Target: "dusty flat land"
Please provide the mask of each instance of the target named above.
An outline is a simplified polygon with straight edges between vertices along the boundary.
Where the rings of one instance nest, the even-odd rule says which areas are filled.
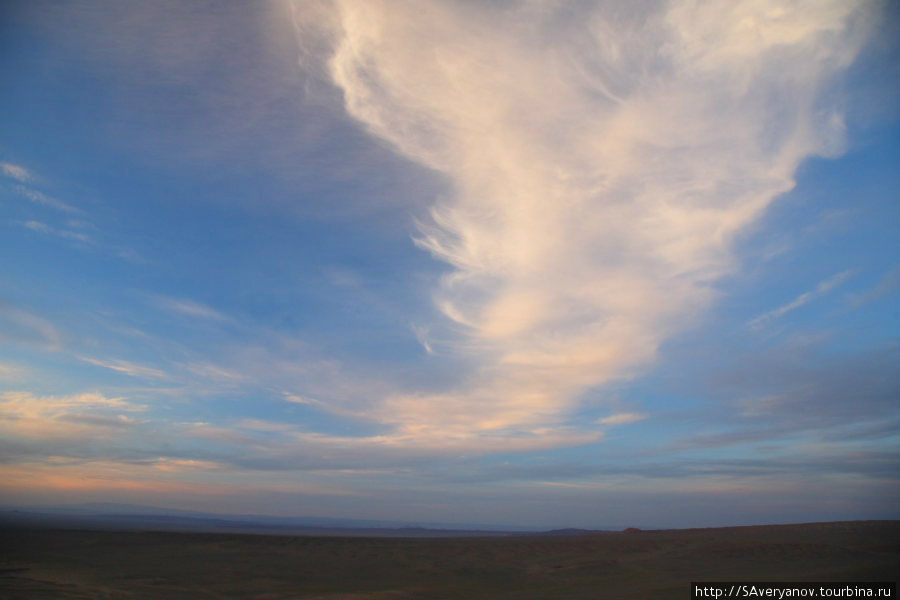
[[[895,580],[900,572],[900,521],[869,521],[794,525],[591,534],[587,535],[436,539],[358,538],[185,533],[12,529],[0,530],[0,598],[219,598],[364,600],[518,598],[614,599],[688,598],[690,580],[795,580],[876,581]]]

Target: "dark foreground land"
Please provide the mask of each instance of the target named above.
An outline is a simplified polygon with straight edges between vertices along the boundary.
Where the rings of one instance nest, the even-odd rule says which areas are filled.
[[[616,599],[689,598],[690,580],[790,580],[875,581],[895,580],[900,570],[900,521],[868,521],[792,525],[571,535],[425,539],[244,535],[234,534],[11,529],[0,530],[0,598],[218,598],[366,600],[514,598]]]

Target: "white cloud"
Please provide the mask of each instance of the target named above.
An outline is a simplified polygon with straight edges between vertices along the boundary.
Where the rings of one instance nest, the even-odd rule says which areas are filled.
[[[103,361],[96,359],[85,357],[79,357],[82,361],[134,377],[143,378],[150,378],[169,379],[168,374],[160,370],[135,364],[127,361],[114,359]]]
[[[43,223],[36,221],[28,221],[23,224],[26,228],[43,233],[52,233],[53,229],[49,226]]]
[[[495,435],[490,433],[454,431],[439,436],[410,428],[407,433],[360,437],[346,437],[299,431],[292,432],[295,444],[292,450],[299,455],[315,452],[322,453],[337,463],[354,464],[363,459],[382,464],[391,464],[393,459],[403,457],[407,458],[440,456],[449,453],[465,456],[474,456],[502,452],[520,452],[557,447],[594,443],[603,438],[600,432],[587,432],[570,428],[538,428],[532,432],[510,435],[505,431]]]
[[[283,391],[282,396],[284,400],[291,403],[322,407],[326,406],[324,403],[316,399],[298,395]]]
[[[757,317],[750,321],[749,325],[752,327],[758,327],[768,322],[781,317],[788,313],[793,311],[826,294],[841,284],[852,275],[852,271],[843,271],[819,283],[815,289],[801,294],[788,303]]]
[[[0,341],[25,343],[42,347],[48,350],[60,350],[62,346],[62,337],[54,325],[48,320],[16,306],[0,301]]]
[[[779,195],[792,188],[795,167],[809,155],[837,153],[844,129],[839,114],[822,105],[821,96],[830,79],[852,61],[862,40],[865,5],[833,0],[786,4],[756,0],[665,3],[658,12],[644,13],[641,5],[503,4],[345,0],[335,3],[333,12],[294,10],[299,35],[331,36],[330,74],[343,93],[347,112],[404,155],[445,175],[453,184],[456,194],[435,204],[416,243],[453,268],[435,292],[436,304],[450,322],[451,349],[479,364],[454,390],[391,395],[375,413],[403,436],[427,437],[530,433],[563,421],[585,390],[631,374],[652,362],[662,341],[689,322],[713,300],[712,282],[735,267],[732,240]]]
[[[436,353],[429,337],[429,332],[428,328],[413,324],[411,328],[417,340],[428,355],[432,355]]]
[[[0,363],[0,382],[7,382],[16,381],[22,379],[28,371],[25,368],[13,365]]]
[[[32,181],[33,177],[27,169],[18,165],[2,162],[4,163],[0,163],[0,172],[2,172],[4,176],[8,177],[20,182],[25,182]]]
[[[117,397],[110,398],[100,393],[93,392],[61,396],[37,396],[30,392],[5,392],[0,395],[0,431],[8,435],[42,438],[69,437],[73,438],[93,434],[102,434],[132,426],[137,423],[132,417],[121,412],[137,412],[146,410],[145,406],[132,403]]]
[[[353,289],[358,289],[363,287],[363,279],[357,272],[351,269],[340,267],[332,267],[323,268],[323,273],[327,280],[333,285],[337,287]]]
[[[34,203],[44,205],[64,212],[75,213],[82,213],[80,209],[24,185],[16,185],[15,189],[17,193]],[[10,163],[0,162],[0,172],[5,176],[23,184],[34,182],[35,177],[29,170],[22,166]]]
[[[88,243],[92,241],[89,235],[78,232],[58,229],[41,222],[32,220],[23,223],[24,227],[33,231],[46,234],[73,240],[84,243]]]
[[[281,422],[276,422],[259,419],[242,419],[234,425],[239,429],[244,429],[254,431],[272,433],[284,433],[293,431],[297,428],[292,424]]]
[[[16,187],[17,192],[32,202],[43,205],[65,212],[78,214],[82,212],[81,210],[57,199],[37,191],[21,186]]]
[[[195,375],[208,379],[223,382],[237,382],[245,379],[245,376],[241,373],[209,363],[191,363],[183,365],[187,370]]]
[[[884,274],[874,287],[866,291],[854,294],[850,296],[850,301],[853,308],[859,308],[891,294],[900,286],[900,265],[896,265]]]
[[[635,413],[617,413],[604,418],[598,419],[596,422],[603,425],[622,425],[637,422],[645,419],[646,415]]]
[[[155,299],[155,303],[162,308],[171,312],[178,313],[184,316],[215,320],[227,320],[227,317],[218,311],[206,305],[187,299],[158,296]]]

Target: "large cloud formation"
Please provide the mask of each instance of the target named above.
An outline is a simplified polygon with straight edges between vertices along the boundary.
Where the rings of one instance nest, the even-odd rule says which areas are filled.
[[[434,298],[450,325],[426,345],[471,359],[472,369],[452,390],[389,396],[377,412],[402,437],[460,439],[476,436],[544,436],[565,431],[566,417],[587,390],[628,375],[653,361],[662,341],[687,324],[714,299],[713,282],[734,268],[733,241],[779,195],[791,189],[798,164],[809,156],[839,153],[843,119],[827,102],[834,77],[852,62],[864,37],[872,6],[843,0],[774,1],[750,0],[591,3],[339,0],[324,7],[300,1],[292,9],[305,58],[323,60],[332,81],[342,92],[348,113],[406,157],[439,172],[451,182],[453,194],[434,203],[429,221],[421,224],[417,244],[451,266]]]

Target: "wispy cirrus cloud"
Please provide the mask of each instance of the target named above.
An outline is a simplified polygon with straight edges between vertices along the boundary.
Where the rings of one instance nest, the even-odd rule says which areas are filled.
[[[208,511],[212,505],[219,509],[228,506],[230,498],[251,496],[256,502],[262,498],[291,494],[295,499],[305,496],[337,496],[360,495],[358,491],[315,481],[285,481],[275,482],[263,480],[248,472],[233,469],[223,470],[222,465],[209,461],[159,457],[135,460],[75,460],[61,456],[42,461],[0,465],[0,476],[16,494],[26,495],[33,493],[58,495],[62,493],[70,500],[81,497],[90,498],[97,494],[112,498],[145,504],[168,504],[173,498],[192,499],[198,503],[191,508]]]
[[[869,441],[900,435],[900,419],[897,414],[896,403],[900,388],[897,365],[900,358],[900,347],[895,340],[862,352],[834,354],[820,341],[798,343],[788,342],[773,347],[767,346],[763,352],[732,356],[733,364],[693,393],[699,396],[709,395],[709,402],[702,410],[687,417],[694,423],[693,432],[678,443],[677,448],[720,448],[745,444],[778,444],[797,439],[827,444],[841,440]],[[829,451],[848,452],[847,448],[836,445]]]
[[[801,294],[789,302],[783,305],[752,319],[748,324],[752,327],[760,327],[766,323],[777,319],[805,305],[818,298],[827,294],[840,285],[852,276],[853,272],[848,270],[836,274],[822,281],[812,290]]]
[[[82,213],[82,210],[65,202],[34,189],[28,185],[33,183],[38,179],[32,171],[23,166],[4,162],[0,162],[0,172],[6,177],[19,183],[13,188],[19,195],[36,204],[43,205],[61,211],[75,214]]]
[[[49,320],[4,300],[0,299],[0,341],[27,344],[51,350],[60,350],[62,346],[62,336],[56,326]]]
[[[424,438],[531,434],[561,425],[586,390],[632,374],[654,361],[661,342],[686,325],[715,298],[711,283],[736,267],[732,241],[781,194],[793,188],[796,166],[810,155],[839,152],[843,130],[842,116],[822,99],[832,78],[853,61],[865,33],[868,5],[842,2],[687,2],[612,8],[604,3],[571,5],[366,2],[339,1],[333,5],[295,6],[294,17],[300,40],[326,39],[327,56],[302,43],[305,61],[324,60],[350,115],[405,156],[447,177],[455,193],[433,205],[415,243],[451,268],[434,293],[435,305],[447,320],[441,346],[476,365],[452,389],[391,394],[372,412],[402,437]],[[438,341],[425,338],[423,345],[433,353]]]
[[[28,371],[26,368],[16,365],[6,364],[0,363],[0,382],[8,382],[17,381],[23,378]]]
[[[22,196],[34,203],[50,207],[68,213],[78,214],[84,212],[80,209],[36,190],[30,189],[24,186],[17,186],[16,191]]]
[[[135,422],[130,413],[145,411],[147,406],[135,404],[119,397],[109,397],[100,393],[92,392],[61,396],[39,396],[29,392],[5,392],[0,395],[0,429],[9,437],[44,438],[76,438],[93,433],[109,433],[111,429],[120,429],[132,426]]]
[[[206,379],[222,382],[230,382],[235,383],[243,380],[247,377],[242,373],[236,370],[223,368],[223,367],[210,363],[188,363],[183,365],[187,371],[196,376]]]
[[[32,174],[23,166],[5,162],[1,162],[0,165],[0,172],[7,177],[23,183],[29,182],[33,180]]]
[[[134,377],[140,378],[169,379],[170,377],[167,373],[161,370],[118,359],[100,360],[87,357],[78,357],[83,361],[101,367]]]
[[[158,306],[170,312],[189,317],[223,321],[228,320],[227,316],[212,308],[204,304],[189,299],[164,296],[155,296],[152,301]]]
[[[895,292],[900,286],[900,265],[896,265],[885,273],[877,283],[871,288],[865,291],[853,294],[850,298],[850,303],[853,308],[858,308],[879,300]]]
[[[603,425],[622,425],[637,422],[646,419],[646,415],[638,413],[617,413],[597,420],[597,423]]]
[[[29,230],[44,234],[51,235],[83,243],[90,243],[92,240],[90,236],[80,232],[56,228],[45,223],[38,221],[31,220],[23,223],[22,225]]]

